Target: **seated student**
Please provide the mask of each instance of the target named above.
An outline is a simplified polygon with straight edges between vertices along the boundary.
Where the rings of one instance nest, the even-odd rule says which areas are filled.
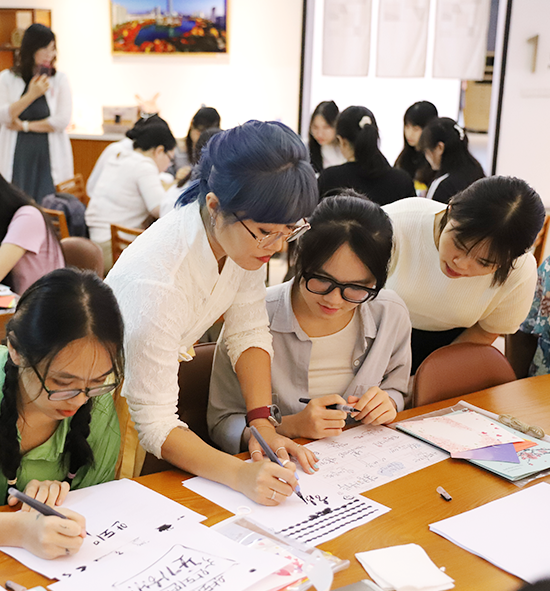
[[[33,283],[39,278],[50,271],[65,266],[63,253],[58,239],[49,219],[31,198],[26,196],[23,192],[8,182],[0,174],[0,282],[7,283],[15,293],[21,294]]]
[[[212,127],[220,128],[221,124],[221,119],[217,110],[212,107],[201,107],[194,115],[190,123],[188,133],[185,139],[185,143],[187,155],[187,164],[193,166],[197,164],[201,154],[196,154],[195,147],[202,132]]]
[[[369,109],[359,106],[352,106],[344,110],[338,118],[336,126],[337,135],[342,153],[348,161],[344,164],[327,168],[321,172],[318,181],[319,191],[321,198],[329,195],[338,194],[342,188],[349,188],[365,195],[373,201],[381,205],[416,195],[413,182],[410,176],[403,170],[392,168],[378,147],[379,134],[375,118]]]
[[[418,196],[425,196],[428,186],[432,181],[435,175],[435,171],[431,168],[424,155],[419,149],[418,144],[423,130],[431,120],[438,117],[438,112],[436,107],[430,101],[419,101],[410,106],[406,111],[404,115],[404,126],[403,130],[404,140],[404,146],[394,165],[397,168],[404,170],[409,173],[415,184],[415,188]]]
[[[119,424],[111,394],[123,376],[123,324],[116,300],[110,288],[93,273],[61,268],[43,277],[24,293],[7,328],[7,347],[0,347],[0,383],[0,496],[2,504],[6,502],[8,486],[12,486],[51,506],[62,504],[69,488],[77,489],[113,480],[120,444]],[[30,513],[24,510],[16,513],[0,513],[0,545],[22,547],[45,559],[73,554],[78,551],[86,534],[84,518],[71,511],[60,509],[69,519]],[[10,496],[8,503],[13,506],[18,501]]]
[[[538,375],[550,374],[550,256],[543,261],[538,270],[538,278],[535,293],[529,314],[520,327],[519,331],[506,339],[506,354],[510,361],[518,378],[530,377]]]
[[[273,396],[282,414],[282,422],[276,431],[291,438],[304,437],[317,439],[341,434],[347,414],[343,411],[327,409],[328,405],[349,403],[357,409],[356,420],[375,425],[389,423],[403,407],[403,396],[407,389],[411,362],[409,313],[403,302],[394,292],[384,289],[392,246],[392,229],[390,220],[378,205],[350,191],[343,195],[324,199],[310,218],[311,230],[302,236],[298,250],[296,279],[268,288],[266,300],[274,349],[272,372]],[[237,377],[232,368],[222,332],[217,347],[211,381],[208,414],[209,431],[212,439],[226,451],[236,453],[245,449],[249,434],[246,425],[246,408]],[[302,397],[312,398],[306,406],[298,400]]]
[[[336,134],[336,123],[339,113],[339,109],[334,101],[323,101],[317,105],[312,114],[310,123],[308,144],[310,153],[311,163],[316,173],[320,173],[323,169],[345,163],[346,159],[341,152]]]
[[[165,171],[170,165],[174,152],[176,141],[167,125],[163,124],[143,125],[139,130],[134,130],[133,150],[129,152],[122,152],[107,162],[97,182],[86,211],[86,220],[92,240],[100,245],[104,253],[105,273],[112,267],[111,237],[110,224],[117,224],[131,228],[141,228],[150,217],[158,219],[160,206],[165,193],[159,174]]]
[[[514,333],[528,313],[536,283],[536,262],[529,250],[544,222],[545,210],[539,195],[522,180],[510,177],[491,177],[477,181],[453,197],[448,205],[423,198],[406,199],[383,207],[393,222],[394,246],[388,283],[404,300],[409,310],[413,328],[412,337],[413,374],[426,356],[436,349],[454,342],[471,342],[491,345],[498,335]]]
[[[419,148],[424,154],[431,167],[436,173],[435,177],[428,189],[427,198],[446,203],[456,194],[465,189],[475,181],[485,176],[482,166],[468,150],[468,138],[463,128],[450,118],[443,117],[430,120],[424,129],[419,141]]]

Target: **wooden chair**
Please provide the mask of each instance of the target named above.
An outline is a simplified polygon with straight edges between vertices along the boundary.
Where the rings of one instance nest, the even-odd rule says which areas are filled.
[[[111,224],[111,237],[112,259],[113,264],[117,261],[123,250],[133,241],[127,237],[130,235],[135,237],[141,234],[145,230],[141,229],[129,228],[115,224]]]
[[[216,343],[202,343],[194,346],[195,356],[191,362],[181,362],[178,375],[179,391],[178,412],[180,419],[186,423],[193,432],[210,445],[214,445],[209,436],[206,418],[212,364]],[[173,466],[164,460],[160,460],[148,452],[141,473],[143,475],[173,469]]]
[[[74,236],[62,239],[61,245],[64,255],[66,265],[88,270],[94,271],[100,278],[104,278],[104,267],[103,252],[100,246],[87,238]]]
[[[78,173],[74,178],[65,181],[56,185],[56,192],[61,193],[67,193],[75,196],[78,200],[82,202],[86,208],[90,199],[86,193],[86,189],[84,181],[82,174]]]
[[[547,239],[548,239],[548,233],[550,222],[550,216],[547,215],[542,228],[537,236],[533,245],[533,254],[537,262],[537,267],[543,262]]]
[[[6,332],[6,328],[8,323],[11,319],[15,313],[15,309],[11,309],[7,310],[0,310],[0,343],[5,345]]]
[[[64,212],[57,210],[43,208],[43,212],[48,215],[60,240],[66,238],[70,236],[69,232],[66,218]]]
[[[516,380],[516,376],[512,367],[504,355],[493,346],[470,343],[458,343],[442,347],[433,352],[422,362],[415,375],[413,385],[413,406],[419,406],[474,392]]]

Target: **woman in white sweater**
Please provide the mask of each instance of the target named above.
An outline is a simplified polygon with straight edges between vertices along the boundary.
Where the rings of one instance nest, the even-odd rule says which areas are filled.
[[[413,329],[412,338],[413,374],[425,357],[438,348],[454,342],[475,342],[489,345],[501,334],[514,333],[529,312],[537,277],[536,262],[529,250],[544,222],[545,210],[539,195],[522,180],[510,177],[491,177],[477,181],[453,197],[448,205],[422,198],[406,199],[384,206],[394,225],[394,248],[387,287],[396,291],[409,307]]]
[[[314,456],[304,448],[277,434],[272,423],[270,368],[272,348],[265,305],[265,265],[273,254],[310,227],[301,219],[311,213],[317,201],[315,176],[309,161],[307,149],[296,134],[281,123],[251,121],[241,126],[215,135],[204,150],[198,168],[198,177],[179,199],[176,208],[155,223],[126,249],[107,278],[117,297],[125,322],[126,375],[123,392],[145,449],[187,471],[225,484],[264,504],[275,506],[291,494],[297,482],[291,467],[262,461],[261,448],[253,437],[249,447],[255,462],[250,464],[213,449],[190,431],[177,415],[179,361],[192,362],[193,344],[223,313],[228,352],[238,377],[248,410],[248,422],[255,426],[283,462],[292,454],[310,473],[315,463]]]
[[[33,24],[26,30],[14,69],[0,72],[0,172],[8,181],[13,183],[40,203],[43,197],[55,192],[55,185],[74,177],[72,150],[66,129],[71,120],[72,100],[67,77],[55,69],[56,46],[54,33],[42,24]]]

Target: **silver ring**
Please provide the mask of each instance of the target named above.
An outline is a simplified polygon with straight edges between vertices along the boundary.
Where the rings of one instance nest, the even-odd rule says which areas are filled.
[[[255,450],[251,452],[251,457],[254,453],[258,453],[262,454],[263,453],[259,450]]]
[[[272,497],[271,495],[270,500],[274,501],[275,500],[275,496],[277,492],[276,490],[273,490]]]
[[[286,448],[284,446],[280,446],[282,447],[277,448],[275,453],[276,453],[277,456],[279,454],[277,453],[281,450],[285,450],[286,452]]]
[[[65,554],[68,556],[70,555],[70,551],[67,547],[65,550]]]

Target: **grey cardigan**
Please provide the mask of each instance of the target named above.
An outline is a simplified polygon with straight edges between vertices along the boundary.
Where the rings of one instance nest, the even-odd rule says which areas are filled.
[[[374,300],[359,306],[363,338],[358,339],[353,354],[354,377],[342,397],[347,398],[360,385],[365,392],[370,386],[380,386],[396,402],[398,411],[402,410],[404,405],[403,395],[407,392],[411,362],[410,338],[411,324],[408,311],[403,301],[394,291],[382,289]],[[300,327],[292,309],[291,292],[293,280],[267,289],[266,299],[274,350],[272,369],[273,402],[279,406],[283,415],[295,414],[305,407],[298,399],[308,395],[308,373],[312,344],[308,336]],[[241,437],[246,425],[246,408],[237,377],[228,358],[223,331],[219,338],[214,359],[207,416],[210,437],[225,451],[233,454],[241,452]]]

